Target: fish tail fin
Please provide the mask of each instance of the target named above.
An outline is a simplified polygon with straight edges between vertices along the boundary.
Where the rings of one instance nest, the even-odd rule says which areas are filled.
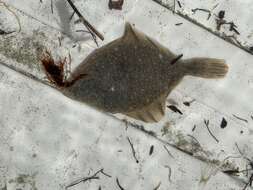
[[[204,78],[224,78],[228,71],[228,67],[226,63],[225,65],[225,60],[221,59],[209,58],[194,58],[190,59],[184,60],[184,64],[185,74]]]

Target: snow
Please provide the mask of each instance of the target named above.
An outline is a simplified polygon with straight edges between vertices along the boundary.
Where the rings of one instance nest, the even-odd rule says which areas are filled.
[[[99,174],[100,179],[76,185],[68,189],[98,189],[99,185],[104,189],[117,189],[116,178],[120,180],[121,185],[127,189],[152,189],[161,182],[161,189],[202,189],[203,185],[207,189],[213,189],[214,184],[217,189],[235,189],[242,186],[241,182],[235,180],[220,172],[216,173],[217,166],[202,162],[169,146],[167,148],[170,154],[164,149],[165,144],[152,137],[141,132],[110,116],[99,112],[66,98],[57,91],[21,75],[0,65],[2,74],[0,86],[1,92],[1,110],[1,150],[0,154],[1,182],[1,187],[7,185],[7,189],[63,189],[77,179],[90,176],[102,168],[112,178]],[[139,164],[137,164],[134,158],[127,138],[129,138],[134,147]],[[214,174],[206,184],[201,182],[201,178]],[[149,156],[149,150],[151,145],[155,146],[153,154]],[[229,182],[224,185],[224,181]]]
[[[99,173],[100,179],[76,185],[70,189],[98,189],[99,185],[104,189],[117,189],[116,177],[126,189],[153,189],[161,182],[160,189],[241,189],[249,177],[242,173],[233,179],[220,171],[224,169],[234,169],[238,167],[242,170],[248,162],[244,157],[252,158],[252,106],[250,102],[253,92],[253,69],[251,65],[252,55],[224,41],[211,33],[173,13],[167,9],[152,1],[140,0],[130,0],[125,2],[122,11],[110,11],[105,0],[74,1],[76,5],[84,15],[105,37],[104,42],[98,41],[101,46],[122,35],[125,21],[129,21],[138,29],[152,37],[177,54],[183,53],[183,59],[197,56],[206,57],[215,57],[225,59],[230,68],[226,79],[212,80],[186,77],[168,98],[167,104],[174,104],[182,111],[183,115],[166,110],[166,115],[162,121],[156,124],[145,124],[119,114],[114,116],[99,112],[83,104],[70,100],[54,89],[45,84],[45,77],[38,58],[41,48],[47,47],[56,59],[71,56],[72,69],[82,61],[96,46],[91,37],[85,33],[74,32],[84,27],[80,24],[74,24],[76,17],[70,22],[65,22],[73,12],[65,1],[53,1],[53,15],[51,11],[51,1],[5,0],[9,7],[19,18],[21,25],[21,32],[16,32],[7,36],[0,36],[0,87],[1,123],[0,148],[0,188],[6,185],[8,189],[62,189],[80,177],[87,177],[102,168],[113,177],[109,178]],[[223,1],[214,1],[204,5],[202,1],[193,0],[193,4],[181,1],[185,8],[176,10],[189,14],[192,8],[200,7],[209,9],[218,3],[216,10],[226,9],[226,19],[235,21],[236,16],[241,12],[240,33],[239,40],[249,46],[250,40],[246,39],[250,34],[249,12],[252,2],[238,3],[231,1],[227,4]],[[0,11],[0,26],[10,31],[19,29],[14,15],[1,6]],[[210,24],[213,15],[207,23],[205,13],[194,13],[191,17],[208,27],[215,27],[214,23]],[[136,130],[136,126],[126,126],[125,118],[129,122],[143,125],[144,129],[153,132],[153,136],[142,130]],[[131,139],[135,148],[139,164],[134,160],[127,137]],[[209,129],[214,135],[218,142],[212,137],[204,123],[204,119],[209,120]],[[10,67],[37,80],[32,80],[2,65]],[[219,126],[224,117],[229,124],[223,129]],[[201,177],[213,174],[206,183],[201,183]],[[154,154],[148,156],[150,145],[154,145]],[[247,11],[232,11],[236,5]],[[168,148],[173,157],[169,156],[164,147],[166,143]],[[196,100],[186,107],[182,102]],[[171,168],[171,182],[168,178],[169,169],[166,165]],[[238,119],[234,116],[245,118],[247,122]],[[172,7],[173,1],[167,1]],[[184,23],[177,27],[176,23]],[[24,183],[19,183],[22,177]]]
[[[243,1],[229,0],[216,0],[210,1],[194,0],[190,1],[182,0],[176,0],[175,8],[175,12],[177,12],[181,15],[185,15],[205,28],[211,31],[221,37],[229,39],[236,45],[240,46],[245,50],[252,54],[253,54],[251,47],[253,47],[253,24],[250,18],[252,14],[253,7],[252,2],[247,0]],[[233,22],[236,26],[237,33],[234,31],[230,31],[229,25],[223,25],[220,30],[217,30],[217,25],[216,20],[220,11],[225,11],[224,19],[228,22]],[[164,5],[169,7],[170,9],[174,9],[174,0],[156,0]],[[193,9],[204,9],[204,11],[199,10],[194,12]],[[179,6],[178,1],[180,2],[181,7]],[[210,17],[208,16],[210,12]]]

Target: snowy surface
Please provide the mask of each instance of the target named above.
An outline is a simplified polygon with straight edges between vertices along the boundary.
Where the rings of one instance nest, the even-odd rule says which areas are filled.
[[[212,1],[194,0],[189,1],[185,0],[154,0],[159,3],[165,6],[172,10],[176,13],[188,19],[206,29],[226,40],[241,48],[249,53],[253,54],[253,22],[251,21],[253,9],[252,1],[248,0],[241,1],[233,0],[214,0]],[[219,30],[217,27],[217,22],[218,16],[220,11],[225,11],[224,20],[227,23],[232,22],[236,25],[235,27],[236,31],[230,29],[230,25],[228,24],[222,25]]]
[[[157,124],[145,124],[120,115],[114,116],[98,112],[86,106],[70,100],[51,88],[21,75],[3,66],[0,68],[1,100],[0,172],[2,188],[6,184],[9,189],[21,188],[29,189],[31,185],[33,189],[61,189],[76,179],[91,175],[101,168],[113,177],[109,178],[100,174],[101,179],[78,185],[72,188],[98,189],[99,185],[104,189],[117,189],[116,176],[126,189],[153,189],[161,182],[160,189],[204,189],[242,189],[243,185],[236,180],[247,182],[250,175],[246,172],[242,173],[234,179],[225,175],[219,171],[227,169],[245,168],[249,161],[243,157],[252,158],[253,110],[251,102],[253,91],[253,78],[252,55],[228,43],[200,27],[178,16],[167,9],[152,1],[140,0],[130,0],[125,3],[122,11],[110,11],[107,6],[107,1],[92,0],[74,2],[88,20],[105,36],[105,41],[99,42],[100,46],[122,35],[125,21],[130,21],[138,29],[159,41],[177,54],[183,53],[185,58],[200,56],[223,58],[227,61],[230,69],[227,78],[219,80],[208,80],[190,77],[186,77],[173,93],[168,97],[168,104],[174,104],[182,111],[183,115],[166,110],[166,115],[162,121]],[[90,36],[85,33],[74,32],[84,27],[80,24],[74,24],[76,17],[70,22],[66,22],[73,12],[64,1],[53,1],[53,15],[50,0],[37,1],[13,0],[6,0],[12,11],[18,16],[21,26],[21,32],[15,32],[6,36],[0,36],[0,61],[16,70],[30,74],[45,83],[45,76],[39,64],[39,56],[43,48],[49,49],[55,57],[67,57],[71,55],[72,68],[82,61],[96,46]],[[0,6],[0,17],[1,29],[8,31],[18,31],[18,24],[14,15],[3,6]],[[241,28],[248,27],[241,31],[240,39],[250,43],[250,40],[245,40],[253,27],[247,24],[250,20],[248,11],[242,11]],[[153,137],[133,128],[130,124],[127,128],[125,122],[119,120],[126,119],[130,122],[142,125],[147,131],[153,131]],[[228,5],[221,1],[217,10],[226,9],[226,19],[230,14],[232,20],[237,14],[228,13],[236,4],[231,1]],[[175,159],[169,156],[163,147],[165,142],[188,153],[188,155],[168,146]],[[191,6],[181,0],[185,12],[203,5],[196,0]],[[137,156],[141,161],[137,164],[134,159],[127,138],[131,139],[136,149]],[[204,23],[203,14],[194,13],[193,18],[208,27],[208,23]],[[218,142],[210,135],[204,123],[204,119],[209,120],[209,127]],[[201,176],[209,175],[214,174],[206,184],[201,183]],[[249,0],[240,4],[242,10],[253,5]],[[223,117],[229,123],[223,130],[220,126]],[[149,156],[150,145],[154,145],[154,154]],[[185,106],[182,102],[196,100],[189,106]],[[169,170],[167,164],[171,169],[171,182],[168,178]],[[236,116],[246,119],[246,121],[238,120]],[[19,184],[21,177],[24,182]],[[214,4],[207,5],[209,9]],[[183,25],[174,25],[178,23]]]
[[[100,179],[74,185],[67,189],[98,189],[100,185],[102,189],[118,189],[116,181],[117,177],[124,189],[153,189],[161,182],[160,189],[173,189],[177,190],[202,189],[233,189],[242,188],[244,184],[220,172],[217,166],[199,161],[188,155],[171,147],[167,146],[169,152],[164,148],[165,144],[152,137],[141,132],[110,116],[98,112],[65,97],[55,90],[21,75],[3,66],[0,66],[1,72],[0,94],[1,104],[1,132],[0,143],[1,147],[0,158],[0,188],[33,190],[48,189],[62,189],[79,179],[90,176],[99,170],[103,168],[105,173],[112,177],[99,174]],[[133,145],[138,163],[133,156],[128,137]],[[151,146],[154,146],[153,153],[149,154]]]

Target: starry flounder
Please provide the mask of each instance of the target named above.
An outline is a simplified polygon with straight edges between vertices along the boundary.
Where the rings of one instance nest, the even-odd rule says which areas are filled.
[[[227,72],[228,68],[224,61],[220,59],[204,58],[182,59],[160,44],[143,33],[135,29],[127,22],[123,36],[100,48],[91,53],[74,71],[71,78],[74,82],[61,89],[65,95],[73,99],[90,105],[100,110],[112,113],[121,113],[145,122],[158,122],[164,115],[166,98],[174,87],[181,81],[184,76],[189,75],[207,78],[219,78],[224,77]]]

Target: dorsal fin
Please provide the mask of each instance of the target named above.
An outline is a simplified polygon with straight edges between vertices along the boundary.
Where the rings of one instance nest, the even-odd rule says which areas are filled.
[[[149,105],[146,106],[140,109],[139,109],[126,113],[125,114],[138,120],[143,120],[141,121],[152,123],[157,122],[161,120],[165,113],[165,106],[166,96],[163,95],[155,101]]]
[[[122,37],[123,39],[131,41],[132,40],[136,40],[138,39],[138,35],[136,31],[131,25],[129,22],[126,22],[125,27],[125,29],[123,37]]]

